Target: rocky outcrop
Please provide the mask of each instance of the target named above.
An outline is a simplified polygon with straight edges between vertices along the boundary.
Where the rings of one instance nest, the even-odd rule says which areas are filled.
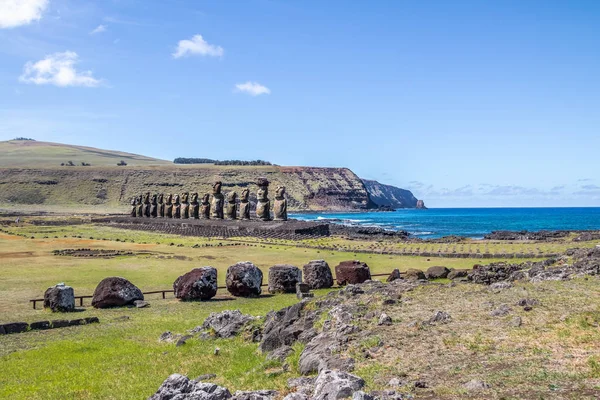
[[[189,272],[177,278],[173,285],[174,293],[176,298],[187,301],[194,300],[207,300],[215,296],[217,292],[217,271],[215,268],[208,266],[209,267],[196,268]]]
[[[359,377],[346,372],[331,370],[322,370],[319,374],[315,382],[315,388],[312,398],[315,400],[322,400],[341,399],[351,397],[353,393],[362,389],[365,385],[365,381]]]
[[[417,209],[427,209],[423,200],[418,200],[415,207]]]
[[[148,400],[195,400],[199,399],[206,400],[226,400],[231,398],[232,396],[228,389],[212,383],[207,383],[191,380],[186,376],[178,374],[172,374],[163,382],[155,394],[151,396]]]
[[[75,310],[75,304],[74,291],[72,287],[66,286],[63,282],[47,289],[44,295],[44,308],[49,308],[53,312],[69,312]]]
[[[246,324],[254,320],[255,318],[249,315],[242,314],[239,310],[227,310],[217,313],[212,313],[203,321],[202,329],[206,330],[210,329],[216,337],[223,338],[228,338],[237,335]]]
[[[134,301],[139,300],[144,300],[144,297],[140,289],[138,288],[125,278],[117,277],[109,277],[101,281],[95,289],[92,300],[92,306],[96,308],[106,308],[133,305]]]
[[[246,297],[255,297],[260,295],[262,291],[261,287],[262,285],[263,274],[261,270],[252,263],[248,261],[244,262],[239,262],[229,267],[227,271],[226,284],[227,289],[233,296]]]
[[[363,182],[368,192],[371,199],[378,207],[403,208],[416,208],[417,204],[417,199],[410,191],[393,186],[380,183],[374,180],[370,180],[362,179]]]

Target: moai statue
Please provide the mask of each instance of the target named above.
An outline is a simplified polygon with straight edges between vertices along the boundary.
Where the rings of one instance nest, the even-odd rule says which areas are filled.
[[[189,218],[192,219],[198,219],[199,217],[199,210],[198,193],[194,192],[195,193],[192,193],[190,197],[189,214]]]
[[[181,196],[180,215],[181,219],[188,219],[189,217],[189,194],[188,192],[184,192]]]
[[[244,189],[241,194],[240,202],[239,207],[239,218],[243,220],[249,220],[250,218],[250,212],[249,193],[250,193],[248,189]]]
[[[171,205],[172,213],[172,218],[177,218],[177,219],[181,218],[181,210],[180,197],[178,194],[174,194],[172,198],[172,207]]]
[[[221,181],[217,181],[213,186],[213,195],[211,207],[211,218],[216,219],[224,219],[223,207],[224,209],[224,197],[221,192],[221,188],[222,184]]]
[[[203,219],[209,219],[210,217],[210,196],[207,192],[203,197],[201,202],[200,211],[200,218]]]
[[[132,217],[136,217],[137,215],[137,198],[135,197],[134,196],[131,200],[131,207],[130,216]]]
[[[285,186],[279,186],[276,190],[273,212],[275,220],[283,221],[287,221],[287,201],[285,198]]]
[[[157,217],[165,217],[165,209],[163,200],[164,196],[162,193],[159,193],[157,197]]]
[[[256,214],[258,218],[264,221],[271,221],[270,210],[270,202],[268,198],[268,191],[269,181],[265,178],[258,178],[257,184],[259,187],[257,194],[257,203]]]
[[[143,209],[143,195],[138,195],[137,197],[136,204],[137,202],[137,207],[136,214],[137,212],[137,217],[141,217],[140,218],[144,216]]]
[[[228,192],[227,197],[226,218],[232,220],[238,219],[237,218],[237,194],[234,190],[233,192]]]
[[[150,192],[146,192],[143,196],[143,206],[142,211],[143,217],[150,217]]]
[[[173,217],[172,210],[172,195],[168,193],[167,193],[164,198],[164,214],[165,218],[171,218]]]
[[[155,218],[157,217],[158,213],[157,205],[158,207],[157,200],[157,194],[153,194],[151,197],[150,204],[150,217]]]

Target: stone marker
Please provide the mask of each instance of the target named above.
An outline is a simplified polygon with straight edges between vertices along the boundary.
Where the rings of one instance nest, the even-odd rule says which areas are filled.
[[[73,287],[67,286],[63,283],[60,283],[47,289],[44,294],[44,308],[48,308],[55,312],[69,312],[75,310],[75,302]]]
[[[221,191],[222,181],[216,181],[213,186],[213,194],[211,206],[211,218],[216,219],[224,219],[224,214],[223,210],[224,208],[224,197]]]
[[[313,260],[303,266],[304,277],[304,281],[312,290],[324,288],[329,288],[333,286],[333,278],[330,267],[326,261],[322,260]]]
[[[206,267],[196,268],[176,279],[173,285],[176,298],[187,301],[192,300],[207,300],[215,296],[217,292],[217,270],[207,265]]]
[[[314,293],[312,293],[311,294],[309,285],[305,283],[297,283],[296,286],[296,294],[297,298],[301,300],[305,298],[309,298],[314,297]]]
[[[227,271],[226,284],[227,289],[233,296],[246,297],[256,297],[260,295],[262,291],[261,287],[262,283],[263,275],[262,271],[252,263],[248,261],[244,262],[239,262],[229,267]]]
[[[132,305],[135,300],[144,300],[144,297],[140,289],[138,288],[125,278],[117,277],[110,277],[102,280],[95,289],[92,300],[92,306],[96,308],[105,308]]]
[[[276,190],[274,205],[273,209],[274,219],[280,221],[287,221],[288,217],[287,216],[287,201],[285,198],[285,186],[279,186]]]
[[[239,208],[239,218],[243,220],[249,220],[250,218],[250,212],[249,193],[250,193],[248,189],[244,189],[241,193]]]
[[[344,261],[339,264],[335,269],[336,273],[336,278],[338,285],[357,284],[362,283],[366,281],[371,279],[370,269],[366,263],[355,260],[350,261]]]
[[[299,268],[292,265],[283,264],[273,266],[269,269],[268,290],[271,293],[294,293],[296,290],[296,284],[302,282],[302,273]]]
[[[271,221],[270,206],[270,202],[268,198],[268,191],[269,181],[265,178],[258,178],[257,184],[259,187],[257,194],[257,203],[256,214],[258,218],[264,221]]]
[[[390,275],[386,280],[387,283],[392,282],[396,280],[402,279],[399,269],[394,269]]]

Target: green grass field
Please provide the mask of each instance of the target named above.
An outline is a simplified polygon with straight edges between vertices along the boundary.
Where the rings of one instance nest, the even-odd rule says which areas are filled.
[[[537,389],[570,381],[590,392],[600,377],[599,359],[594,358],[600,338],[596,320],[600,296],[596,279],[538,285],[524,284],[499,297],[478,285],[460,285],[452,289],[443,284],[421,288],[410,295],[392,316],[399,325],[385,337],[387,357],[381,358],[364,358],[359,348],[350,350],[357,353],[357,373],[367,379],[369,389],[384,389],[390,376],[399,370],[413,377],[428,376],[440,398],[460,398],[464,395],[457,383],[442,377],[460,377],[461,371],[482,375],[496,386],[508,381],[520,390],[530,384]],[[171,296],[164,300],[158,295],[146,296],[152,306],[143,309],[127,308],[97,310],[89,307],[66,318],[99,317],[100,324],[0,336],[0,398],[21,399],[144,399],[151,395],[169,374],[177,372],[193,377],[208,373],[216,374],[215,382],[233,390],[278,389],[285,395],[287,379],[298,375],[293,358],[287,371],[279,362],[268,361],[257,350],[257,345],[243,338],[203,341],[195,337],[182,347],[157,341],[164,331],[183,334],[202,323],[211,312],[234,308],[257,317],[297,302],[294,295],[266,295],[256,299],[234,299],[222,290],[212,302],[180,302]],[[286,263],[301,266],[311,259],[325,259],[332,268],[340,261],[357,258],[369,263],[372,273],[387,273],[393,269],[422,268],[437,265],[469,269],[473,264],[498,260],[461,259],[374,254],[365,254],[297,247],[286,241],[256,241],[242,245],[238,241],[197,238],[124,230],[95,225],[35,226],[26,224],[22,226],[5,226],[0,234],[0,322],[33,321],[65,318],[41,309],[33,310],[28,300],[41,297],[46,288],[62,281],[74,287],[76,295],[91,294],[99,281],[108,276],[123,276],[145,291],[170,288],[178,276],[196,267],[210,265],[218,268],[220,284],[224,282],[226,268],[238,261],[252,261],[266,273],[271,265]],[[527,329],[505,332],[502,324],[487,318],[487,303],[513,302],[529,295],[543,301],[542,314],[523,314]],[[458,320],[469,324],[436,328],[435,332],[406,330],[405,324],[415,319],[425,318],[437,309],[446,309]],[[72,248],[126,250],[145,254],[112,258],[85,258],[53,255],[52,251]],[[518,359],[520,364],[497,374],[483,365],[499,366]],[[544,398],[588,398],[559,392],[565,396]],[[500,244],[530,248],[537,244]],[[338,247],[347,245],[333,237],[332,242]],[[220,348],[219,356],[214,355],[215,346]]]

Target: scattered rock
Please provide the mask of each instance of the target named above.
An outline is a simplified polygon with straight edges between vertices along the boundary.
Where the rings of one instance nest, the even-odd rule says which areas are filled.
[[[201,300],[208,300],[215,296],[217,292],[217,270],[207,265],[206,267],[196,268],[177,278],[173,284],[173,288],[175,293],[175,297],[184,301]]]
[[[204,374],[199,376],[194,380],[197,382],[205,381],[216,378],[216,374],[208,373],[210,374]]]
[[[176,347],[179,347],[185,345],[188,339],[190,339],[194,336],[188,335],[184,335],[186,336],[183,336],[177,340]]]
[[[468,276],[469,270],[467,269],[457,269],[451,268],[449,273],[448,274],[447,278],[452,280],[462,278],[467,278]]]
[[[314,319],[315,315],[307,319],[301,317],[301,312],[306,303],[300,302],[275,312],[269,312],[266,317],[263,329],[263,336],[259,347],[262,352],[269,352],[284,346],[291,346],[305,330],[312,328],[312,322]]]
[[[522,318],[518,316],[515,317],[514,316],[510,322],[510,325],[513,327],[520,327],[522,324]]]
[[[260,295],[262,291],[261,287],[263,276],[262,271],[251,262],[245,261],[247,262],[239,262],[229,267],[227,271],[226,280],[227,289],[233,296],[246,297],[256,297]]]
[[[296,392],[292,392],[285,396],[283,400],[309,400],[309,396],[307,394]]]
[[[69,312],[75,310],[75,302],[73,287],[67,286],[63,283],[60,283],[47,289],[44,294],[44,308],[50,308],[54,312]]]
[[[277,360],[281,362],[284,362],[286,358],[294,352],[293,348],[289,346],[283,346],[278,348],[272,352],[267,356],[267,360]]]
[[[356,391],[358,392],[354,392],[352,396],[352,400],[375,400],[375,397],[362,391]]]
[[[430,324],[442,323],[446,323],[450,321],[451,319],[451,315],[443,311],[437,311],[427,322]]]
[[[283,264],[273,266],[269,269],[268,288],[269,293],[294,293],[296,290],[296,284],[302,282],[302,273],[300,269],[292,265]]]
[[[204,320],[202,327],[204,329],[212,329],[214,332],[216,337],[223,338],[228,338],[237,335],[246,324],[254,320],[255,318],[249,315],[242,314],[239,310],[227,310],[217,313],[212,313]]]
[[[345,372],[332,370],[322,370],[319,374],[315,382],[315,388],[312,396],[314,400],[329,400],[340,399],[352,396],[354,392],[358,391],[365,386],[365,381],[359,377]]]
[[[337,283],[341,286],[351,284],[359,284],[371,279],[370,269],[366,263],[355,260],[350,261],[344,261],[337,265],[335,269]]]
[[[490,316],[495,317],[500,317],[508,315],[512,310],[508,305],[504,304],[499,307],[491,312],[490,311]]]
[[[232,397],[228,389],[211,383],[208,383],[192,381],[185,376],[178,374],[173,374],[166,379],[161,385],[156,393],[147,400],[226,400]]]
[[[411,268],[406,271],[405,275],[405,279],[412,280],[425,280],[426,278],[425,274],[422,270],[416,269]]]
[[[513,287],[512,283],[505,281],[499,281],[501,282],[497,282],[493,283],[489,286],[491,291],[492,290],[495,291],[499,291],[511,288],[512,287]]]
[[[138,308],[144,308],[149,306],[150,304],[147,302],[143,300],[136,300],[132,303]]]
[[[324,288],[329,288],[333,286],[333,277],[328,263],[323,260],[311,260],[308,264],[304,265],[303,269],[304,275],[304,282],[309,285],[310,289],[314,290]]]
[[[518,306],[531,308],[531,307],[539,305],[539,301],[537,299],[533,299],[523,298],[525,299],[521,299],[515,304]]]
[[[92,300],[92,306],[96,308],[106,308],[130,305],[136,300],[144,300],[144,297],[140,289],[138,288],[125,278],[117,277],[110,277],[102,280],[95,289]]]
[[[273,390],[259,390],[257,391],[237,391],[232,398],[232,400],[270,400],[274,399],[278,396],[278,392]]]
[[[382,313],[378,321],[378,325],[392,325],[392,318],[386,314],[384,313]]]
[[[394,269],[391,274],[390,274],[386,280],[386,282],[393,282],[393,281],[402,279],[399,269]]]
[[[428,280],[429,279],[438,279],[447,278],[447,277],[450,272],[450,271],[447,267],[443,266],[433,266],[429,268],[428,268],[425,274]]]
[[[476,391],[489,389],[491,386],[487,383],[482,381],[476,380],[471,380],[463,385],[466,390],[471,391]]]
[[[404,382],[398,378],[393,378],[388,382],[388,386],[395,387],[403,386]]]
[[[420,389],[428,388],[428,383],[422,380],[419,380],[414,382],[414,387],[417,388],[422,388]]]

